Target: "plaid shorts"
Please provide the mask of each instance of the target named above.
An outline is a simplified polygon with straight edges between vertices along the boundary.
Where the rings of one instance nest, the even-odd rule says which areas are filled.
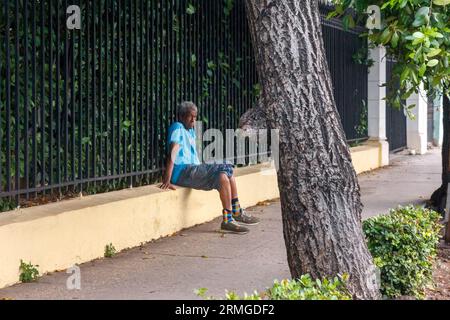
[[[175,184],[179,186],[195,189],[204,190],[208,191],[213,189],[220,190],[220,173],[225,173],[230,179],[233,174],[233,165],[229,163],[217,164],[210,164],[204,163],[199,165],[188,165],[182,170],[178,179]]]

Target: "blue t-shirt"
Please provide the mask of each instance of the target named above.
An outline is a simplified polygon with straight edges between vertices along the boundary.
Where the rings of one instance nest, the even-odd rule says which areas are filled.
[[[169,152],[171,143],[176,143],[180,145],[180,147],[174,161],[174,166],[171,179],[171,183],[176,183],[179,177],[182,170],[189,164],[200,164],[197,153],[196,146],[196,136],[194,128],[187,130],[182,123],[178,122],[174,122],[168,129],[168,140],[167,147]]]

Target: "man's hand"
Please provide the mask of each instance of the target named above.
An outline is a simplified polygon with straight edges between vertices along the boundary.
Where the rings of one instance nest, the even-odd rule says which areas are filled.
[[[165,190],[169,189],[174,190],[176,190],[175,186],[173,185],[169,182],[164,182],[158,187]]]

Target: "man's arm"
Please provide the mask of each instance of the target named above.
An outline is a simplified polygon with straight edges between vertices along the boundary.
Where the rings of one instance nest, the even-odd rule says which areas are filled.
[[[170,151],[168,157],[167,157],[165,174],[164,175],[163,182],[160,186],[160,188],[165,189],[169,189],[176,190],[175,186],[170,183],[170,182],[172,175],[174,165],[174,161],[179,150],[180,146],[180,145],[176,143],[172,143],[170,146]]]

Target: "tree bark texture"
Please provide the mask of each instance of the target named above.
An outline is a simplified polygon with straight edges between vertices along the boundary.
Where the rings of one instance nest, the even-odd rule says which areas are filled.
[[[355,171],[352,165],[350,153],[334,100],[331,79],[325,55],[318,4],[318,0],[246,0],[246,8],[262,93],[263,108],[269,128],[280,129],[279,149],[280,163],[277,175],[281,201],[284,236],[291,275],[295,278],[307,273],[316,278],[346,273],[350,275],[348,287],[355,299],[376,299],[380,297],[378,286],[375,282],[375,269],[362,232],[360,191]],[[354,81],[349,77],[345,81]]]
[[[434,192],[431,197],[430,202],[430,207],[435,210],[443,214],[446,207],[447,197],[447,190],[449,181],[450,167],[450,158],[449,154],[450,144],[450,100],[448,96],[444,95],[443,98],[443,134],[442,157],[442,183],[441,187]]]

